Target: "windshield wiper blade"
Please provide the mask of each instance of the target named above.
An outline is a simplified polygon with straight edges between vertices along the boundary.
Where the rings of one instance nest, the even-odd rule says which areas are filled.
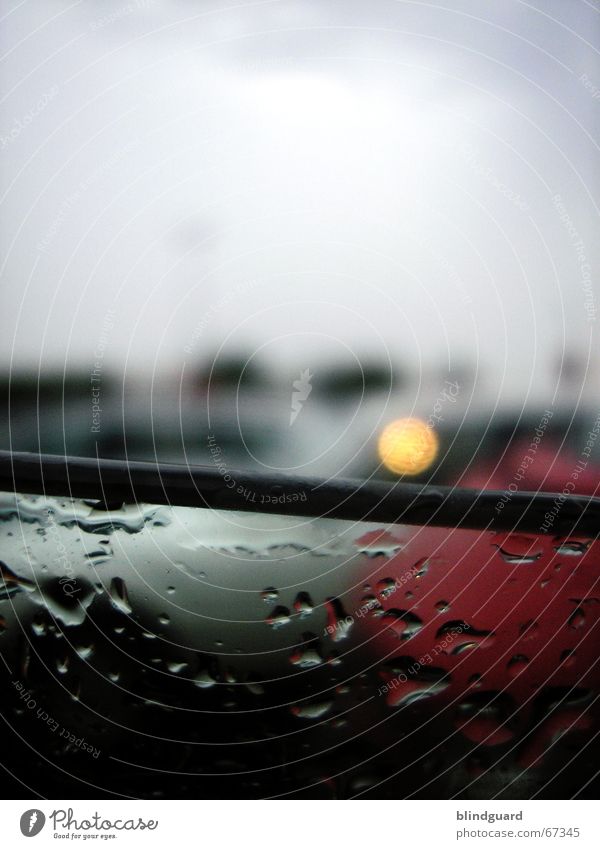
[[[600,498],[542,492],[515,492],[507,499],[504,491],[487,491],[410,483],[343,479],[321,479],[233,470],[223,474],[215,467],[92,458],[69,457],[20,452],[0,451],[0,490],[95,500],[107,508],[138,502],[347,520],[525,532],[542,534],[547,512],[554,516],[549,532],[560,537],[574,533],[594,537],[600,533]]]

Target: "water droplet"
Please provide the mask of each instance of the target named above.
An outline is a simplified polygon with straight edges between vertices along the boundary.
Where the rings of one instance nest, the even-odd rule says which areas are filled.
[[[524,655],[519,654],[512,657],[507,665],[508,673],[514,678],[518,676],[527,669],[530,660]]]
[[[574,665],[576,660],[576,654],[574,649],[569,648],[562,651],[560,657],[560,661],[565,667],[569,667]]]
[[[67,687],[69,690],[71,699],[74,701],[79,702],[81,697],[81,683],[79,679],[75,679],[72,683],[71,688]]]
[[[261,592],[261,597],[264,602],[269,603],[275,601],[279,596],[278,590],[273,587],[269,587]]]
[[[572,629],[578,630],[586,626],[586,617],[585,612],[582,607],[577,607],[574,611],[569,618],[568,622],[568,626]]]
[[[94,645],[92,644],[90,645],[83,645],[75,647],[75,651],[81,659],[87,659],[93,655],[94,649]]]
[[[383,620],[387,627],[394,632],[397,637],[403,640],[408,640],[417,634],[423,628],[423,621],[412,612],[398,609],[389,609],[384,613]]]
[[[216,684],[216,680],[207,670],[203,670],[194,677],[193,682],[195,686],[199,688],[204,689],[212,688]]]
[[[320,649],[319,642],[315,635],[310,633],[305,633],[303,636],[303,643],[294,650],[290,656],[290,662],[295,666],[302,668],[310,668],[323,664],[323,659]]]
[[[113,606],[122,612],[128,615],[132,613],[132,609],[130,605],[127,587],[125,581],[118,577],[114,577],[111,582],[109,592]]]
[[[305,592],[299,592],[293,604],[294,609],[300,616],[300,618],[304,618],[310,615],[313,611],[314,605],[309,594]]]
[[[479,644],[476,642],[471,641],[469,642],[462,643],[451,650],[451,655],[460,655],[468,651],[471,651],[477,648]]]
[[[385,611],[378,599],[374,595],[370,594],[365,596],[361,600],[361,604],[357,614],[362,616],[368,613],[375,617],[382,616]]]
[[[4,562],[0,561],[0,600],[8,598],[17,593],[23,591],[30,592],[34,592],[36,588],[35,584],[15,574]]]
[[[291,708],[291,712],[296,716],[303,719],[318,719],[329,713],[333,706],[333,701],[323,701],[307,705],[300,706],[296,705]]]
[[[430,565],[428,558],[422,558],[414,565],[413,570],[416,580],[421,580],[428,573]]]
[[[354,623],[353,617],[347,615],[341,602],[338,598],[328,598],[325,605],[327,620],[326,632],[334,642],[338,642],[348,637],[350,633]]]
[[[308,649],[304,650],[297,650],[289,657],[292,664],[301,668],[310,668],[321,664],[323,661],[319,654],[313,649]]]
[[[164,526],[170,523],[169,515],[163,508],[152,505],[110,505],[110,509],[106,510],[106,505],[99,506],[97,501],[86,514],[79,512],[75,515],[72,504],[70,509],[65,505],[63,509],[55,511],[55,520],[58,525],[69,527],[76,525],[85,531],[105,537],[118,529],[130,534],[135,534],[141,531],[147,523],[156,526]]]
[[[90,566],[97,567],[109,561],[113,555],[113,550],[108,540],[105,544],[100,544],[100,546],[92,551],[84,553],[84,559],[88,562]]]
[[[67,655],[62,658],[57,659],[56,667],[60,675],[65,674],[68,672],[70,664],[70,659],[68,655]]]
[[[390,532],[383,530],[370,531],[357,540],[355,544],[359,553],[364,555],[369,558],[384,557],[390,558],[395,554],[403,549],[404,545],[395,537]]]
[[[439,628],[436,634],[437,639],[443,641],[445,647],[449,647],[452,643],[454,645],[450,652],[451,655],[459,655],[467,651],[470,651],[478,647],[487,648],[494,642],[495,636],[494,632],[483,629],[477,629],[471,625],[461,620],[453,620],[445,623]]]
[[[167,671],[173,674],[177,675],[184,671],[184,670],[188,668],[188,663],[184,661],[171,661],[166,664]]]
[[[268,625],[275,629],[285,626],[291,622],[291,615],[288,608],[281,606],[277,606],[268,616],[265,621]]]
[[[31,625],[33,632],[38,636],[44,636],[47,632],[47,624],[43,616],[43,613],[40,611],[33,619]]]
[[[167,625],[170,623],[170,617],[165,613],[163,613],[158,616],[158,620],[160,624]]]
[[[392,595],[397,589],[396,581],[392,578],[384,578],[377,583],[377,591],[382,599],[385,599]]]
[[[382,673],[387,682],[379,688],[378,694],[385,695],[387,705],[394,708],[404,708],[415,703],[438,695],[449,687],[451,680],[449,675],[441,668],[423,666],[413,658],[407,656],[394,659],[387,664],[393,671],[392,675],[386,668]]]
[[[495,534],[493,545],[497,548],[501,556],[507,563],[524,565],[536,562],[543,555],[543,549],[538,538],[517,534]]]
[[[435,606],[436,610],[443,613],[447,612],[450,608],[450,604],[449,602],[444,600],[439,600],[441,601],[436,602]]]
[[[32,597],[35,603],[45,606],[49,613],[68,627],[81,625],[85,620],[87,613],[87,609],[91,604],[96,596],[95,590],[90,582],[78,577],[74,578],[64,576],[60,578],[52,578],[39,587]]]
[[[555,547],[557,553],[562,556],[580,556],[588,550],[590,544],[589,540],[574,538],[568,538],[559,542]]]

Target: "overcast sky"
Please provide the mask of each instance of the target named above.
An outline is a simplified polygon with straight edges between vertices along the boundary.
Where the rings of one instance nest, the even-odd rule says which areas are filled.
[[[565,351],[598,356],[599,187],[598,120],[600,113],[600,4],[585,0],[447,0],[437,3],[390,0],[272,0],[250,3],[216,0],[118,0],[114,2],[12,2],[3,2],[0,127],[2,158],[2,267],[0,356],[3,364],[92,368],[99,350],[106,367],[169,370],[190,364],[219,347],[314,369],[321,357],[403,357],[412,364],[469,362],[481,368],[494,392],[525,394],[531,381],[547,385],[551,362]]]

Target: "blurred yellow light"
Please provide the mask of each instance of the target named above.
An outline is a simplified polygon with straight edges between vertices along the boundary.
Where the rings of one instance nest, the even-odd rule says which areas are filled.
[[[382,463],[391,471],[400,475],[416,475],[421,473],[429,467],[437,456],[439,445],[438,439],[433,429],[424,422],[415,418],[405,418],[389,423],[381,433],[378,443],[378,452]]]

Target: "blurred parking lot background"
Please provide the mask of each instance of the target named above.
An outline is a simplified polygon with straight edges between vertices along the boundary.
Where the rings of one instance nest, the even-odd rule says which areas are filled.
[[[435,433],[437,452],[411,479],[501,487],[511,484],[546,411],[550,412],[539,448],[518,486],[562,489],[597,423],[599,378],[595,282],[598,255],[598,11],[590,3],[478,4],[464,0],[434,7],[423,3],[298,2],[294,0],[249,4],[140,0],[70,4],[52,1],[5,8],[2,41],[2,288],[0,292],[0,448],[215,464],[235,468],[347,477],[399,477],[379,445],[386,425],[409,418]],[[594,491],[589,467],[577,490]]]

